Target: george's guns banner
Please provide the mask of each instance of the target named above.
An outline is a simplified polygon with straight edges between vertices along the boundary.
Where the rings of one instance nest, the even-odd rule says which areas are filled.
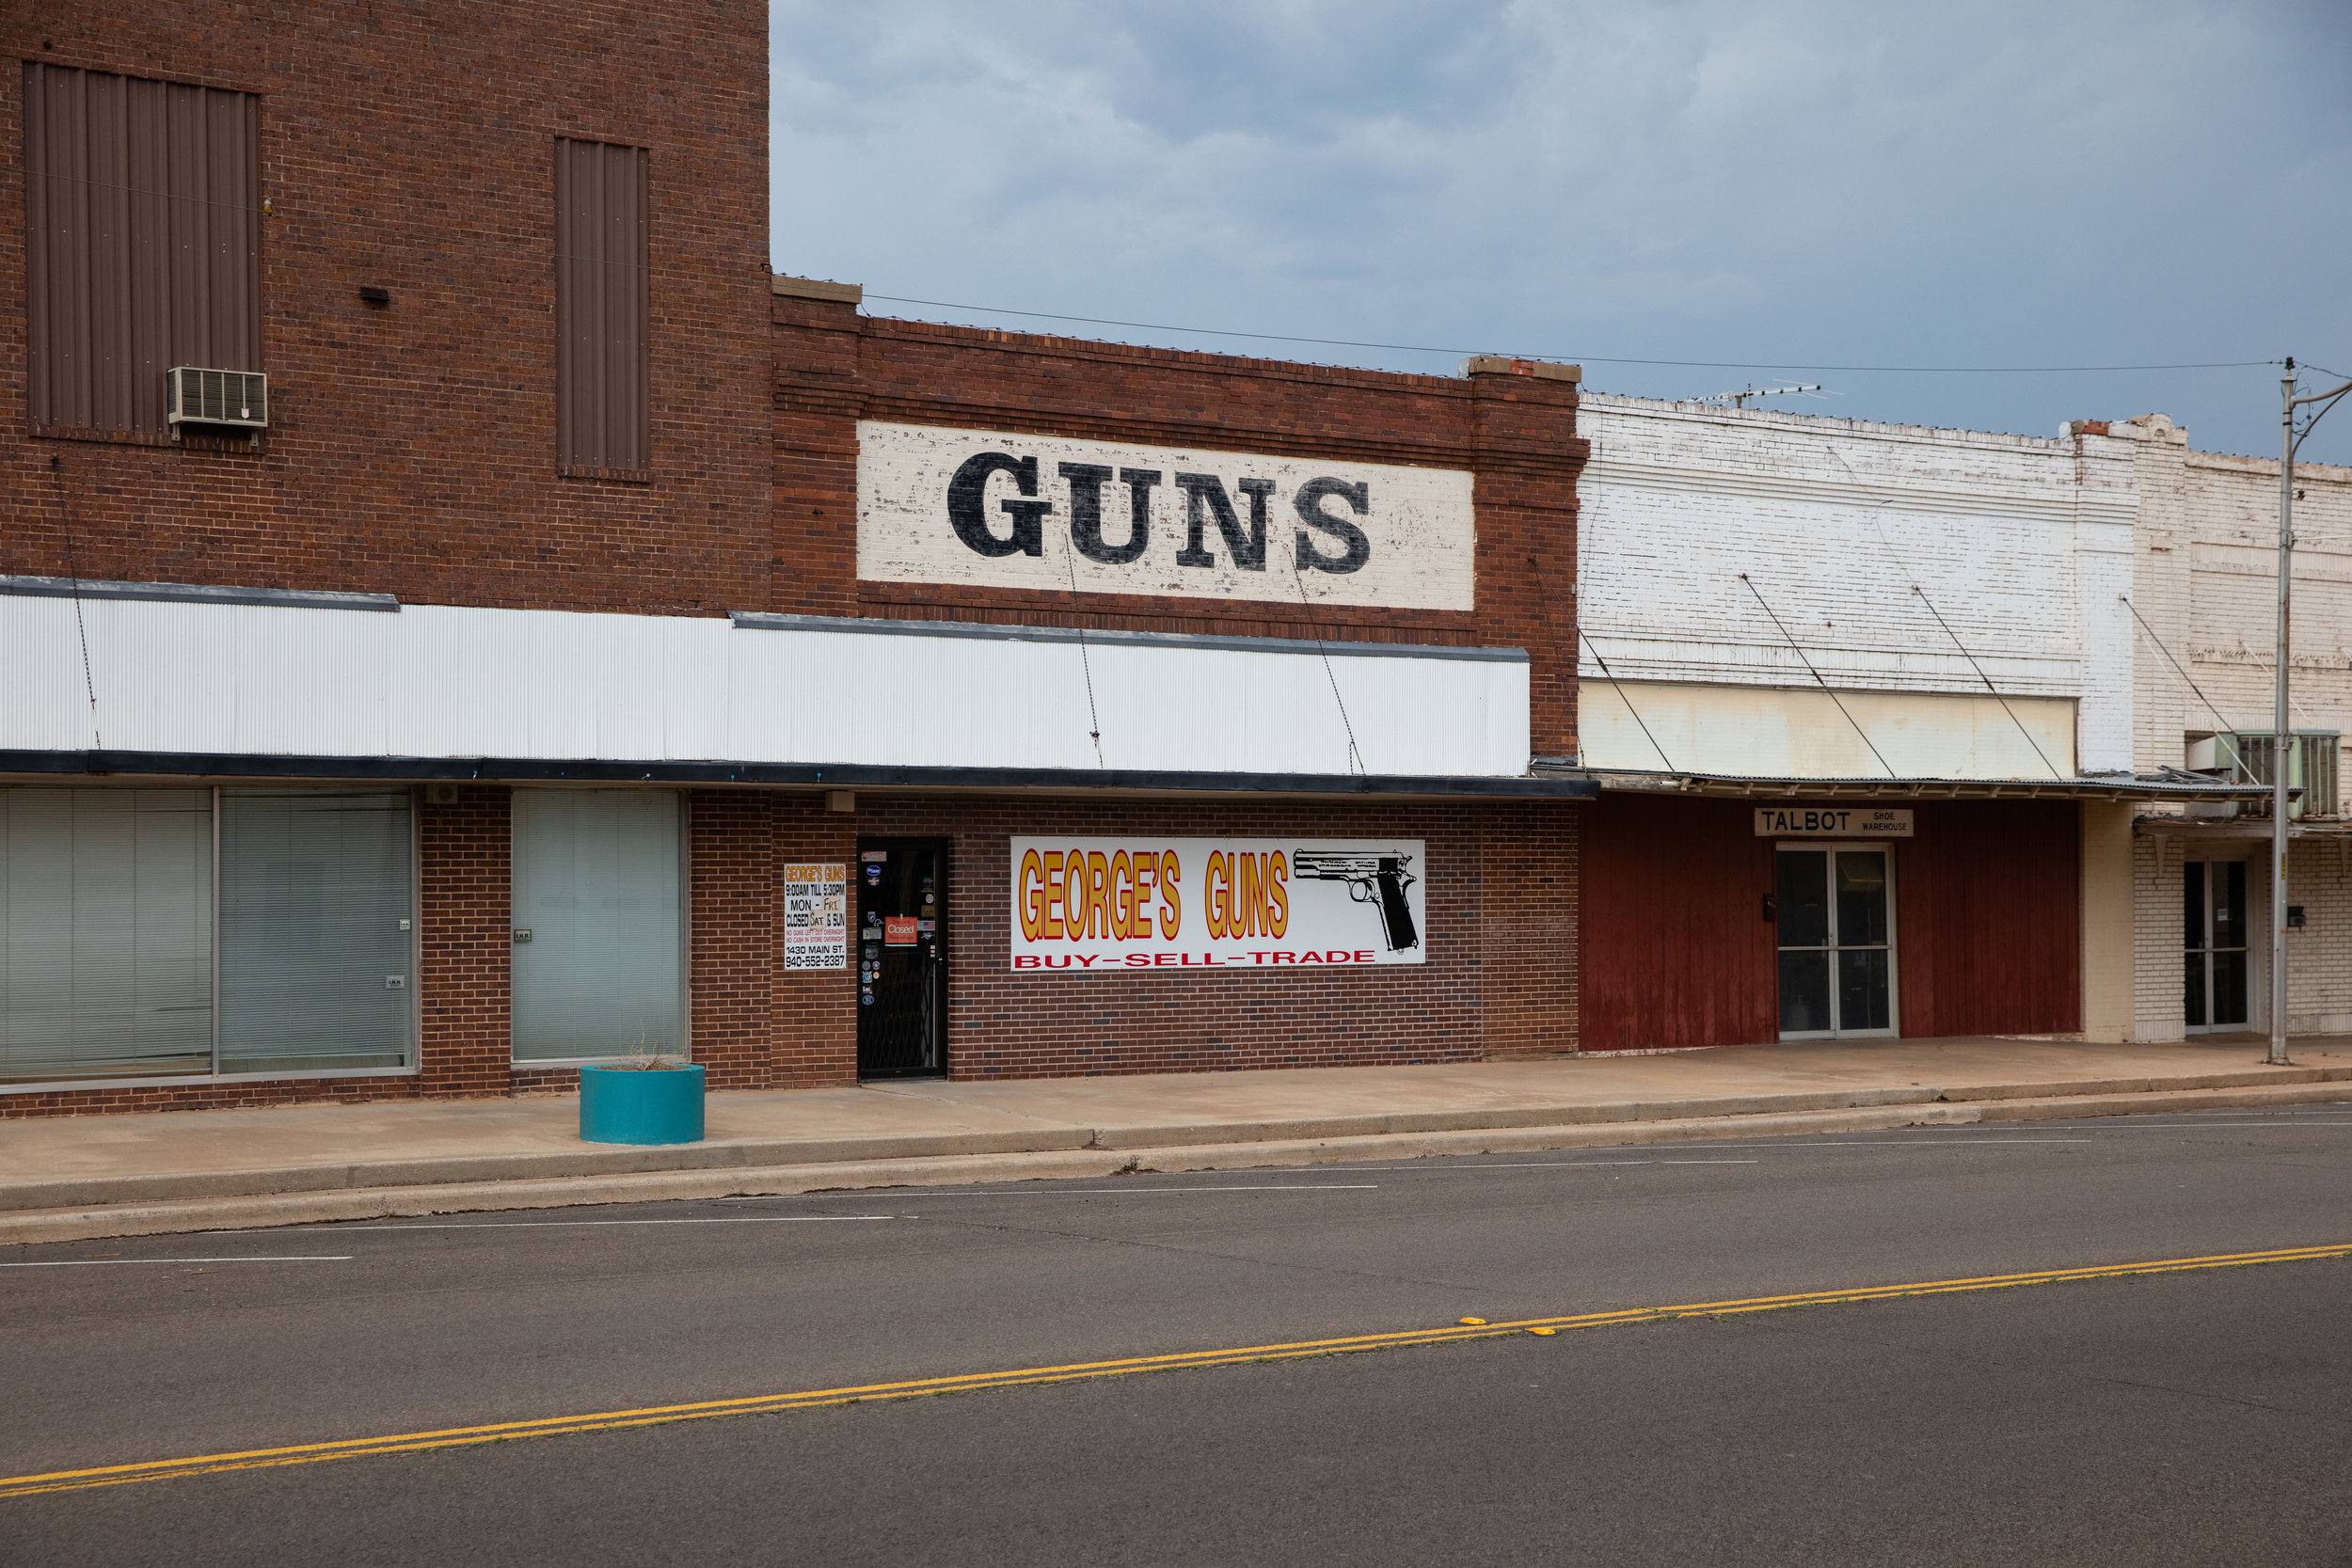
[[[1012,908],[1010,968],[1017,973],[1185,971],[1241,968],[1318,972],[1327,969],[1424,961],[1426,848],[1423,841],[1019,838],[1011,840]]]

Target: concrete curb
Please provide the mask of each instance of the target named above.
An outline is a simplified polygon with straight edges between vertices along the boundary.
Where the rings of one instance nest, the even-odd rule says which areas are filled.
[[[461,1213],[826,1191],[852,1193],[911,1187],[1401,1161],[1449,1155],[1575,1149],[1949,1125],[2328,1103],[2352,1098],[2339,1076],[2326,1082],[2243,1087],[1936,1101],[1637,1120],[1584,1120],[1570,1124],[1295,1137],[1124,1148],[990,1152],[377,1187],[69,1207],[0,1214],[0,1245]]]
[[[631,1148],[588,1147],[560,1153],[452,1157],[128,1177],[103,1177],[0,1187],[0,1215],[19,1210],[421,1186],[710,1171],[806,1164],[828,1164],[881,1160],[1075,1150],[1089,1147],[1095,1135],[1089,1128],[1047,1128],[1001,1132],[801,1140],[717,1141],[687,1146]]]
[[[2352,1101],[2352,1090],[2339,1080],[2322,1083],[2271,1087],[2192,1089],[2174,1092],[2146,1091],[2029,1099],[2000,1099],[1979,1101],[1976,1105],[1985,1122],[2042,1120],[2076,1117],[2134,1116],[2237,1108],[2255,1109],[2308,1103],[2328,1103]]]

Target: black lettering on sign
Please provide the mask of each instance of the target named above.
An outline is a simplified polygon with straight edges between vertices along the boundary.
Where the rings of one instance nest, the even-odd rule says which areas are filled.
[[[1359,517],[1368,514],[1368,483],[1352,483],[1327,477],[1312,480],[1300,487],[1294,503],[1300,521],[1324,531],[1344,546],[1344,553],[1337,557],[1324,555],[1305,528],[1296,532],[1295,546],[1299,567],[1335,574],[1353,573],[1368,562],[1371,549],[1369,538],[1354,521],[1328,514],[1320,505],[1327,497],[1345,499]]]
[[[1131,527],[1128,542],[1115,547],[1104,543],[1102,531],[1102,486],[1113,478],[1114,470],[1107,466],[1064,462],[1058,465],[1058,473],[1072,483],[1071,526],[1073,546],[1089,561],[1113,565],[1128,563],[1142,554],[1149,541],[1148,489],[1159,477],[1155,471],[1128,469],[1123,472],[1131,490]]]
[[[1215,475],[1177,472],[1173,477],[1173,483],[1186,493],[1186,545],[1175,557],[1177,563],[1188,566],[1215,566],[1215,556],[1203,546],[1203,537],[1211,514],[1235,566],[1250,570],[1264,571],[1268,497],[1276,487],[1272,480],[1242,479],[1236,484],[1249,499],[1251,521],[1246,534],[1220,479]]]
[[[950,521],[959,538],[976,553],[992,558],[1020,553],[1041,557],[1042,517],[1053,510],[1052,502],[1007,498],[998,504],[1013,520],[1009,537],[998,538],[991,532],[985,507],[986,482],[993,472],[1012,474],[1021,498],[1034,498],[1038,488],[1038,462],[1034,456],[1017,459],[1002,452],[983,452],[967,459],[959,467],[948,486],[947,504]]]

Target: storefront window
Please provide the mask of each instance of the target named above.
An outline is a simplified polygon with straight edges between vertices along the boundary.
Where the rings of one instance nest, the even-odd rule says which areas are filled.
[[[0,788],[0,1082],[25,1083],[207,1073],[212,1069],[212,793],[208,790],[24,786]]]
[[[681,803],[677,794],[659,791],[517,790],[514,797],[513,926],[513,1056],[517,1062],[622,1058],[642,1053],[684,1053]]]
[[[15,786],[0,789],[0,1083],[25,1084],[237,1074],[403,1069],[414,1064],[412,803],[406,791],[190,789]]]
[[[407,1066],[413,1033],[411,806],[407,792],[231,791],[222,795],[220,840],[220,1069],[224,1073],[341,1070]]]

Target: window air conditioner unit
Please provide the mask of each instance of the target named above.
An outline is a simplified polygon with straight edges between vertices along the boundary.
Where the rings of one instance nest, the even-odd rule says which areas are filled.
[[[2289,736],[2287,784],[2300,795],[2291,798],[2290,816],[2295,818],[2334,818],[2340,815],[2339,731],[2296,731]],[[2237,731],[2235,757],[2220,756],[2233,782],[2272,784],[2278,746],[2271,731]],[[2240,815],[2269,815],[2266,803]]]
[[[245,430],[255,435],[269,425],[266,377],[263,373],[176,366],[167,371],[167,417],[176,440],[184,425]]]

